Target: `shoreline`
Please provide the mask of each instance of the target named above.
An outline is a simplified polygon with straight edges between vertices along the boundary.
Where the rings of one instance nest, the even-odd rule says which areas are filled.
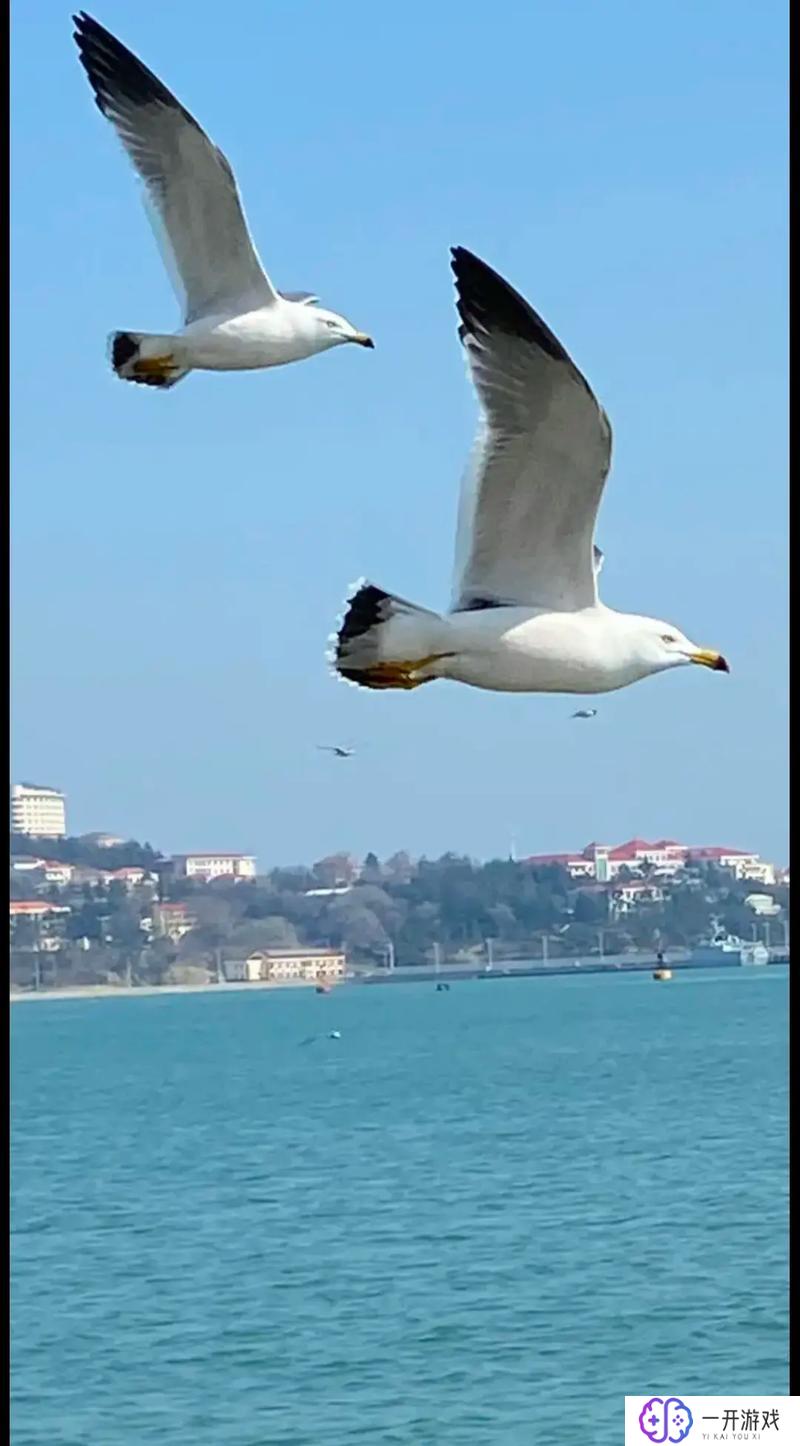
[[[197,994],[208,993],[229,993],[249,990],[316,989],[316,982],[307,980],[280,980],[276,981],[229,981],[221,983],[156,985],[91,985],[35,990],[10,990],[10,1003],[64,999],[130,998],[140,996]],[[329,984],[331,992],[341,984]]]
[[[326,982],[330,993],[343,987],[410,983],[467,982],[479,979],[490,981],[527,978],[577,977],[601,974],[614,977],[623,974],[651,972],[660,966],[653,960],[639,960],[624,963],[595,961],[574,967],[568,964],[524,965],[513,968],[496,968],[489,972],[461,966],[444,966],[438,971],[425,968],[391,971],[384,974],[363,974],[342,980]],[[160,995],[223,994],[246,991],[317,990],[317,982],[312,980],[257,980],[161,985],[90,985],[38,990],[10,990],[10,1003],[64,999],[129,998]],[[680,973],[727,969],[751,971],[753,966],[744,966],[737,960],[720,959],[712,962],[671,959],[665,966]],[[767,967],[788,966],[788,960],[774,959]]]

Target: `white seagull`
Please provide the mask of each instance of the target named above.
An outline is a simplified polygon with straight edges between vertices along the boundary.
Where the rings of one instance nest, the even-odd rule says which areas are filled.
[[[452,250],[461,338],[482,410],[481,428],[460,500],[455,584],[449,612],[440,616],[362,581],[351,595],[334,644],[332,663],[342,678],[368,688],[412,689],[440,677],[492,691],[595,694],[615,690],[660,671],[692,663],[727,672],[729,667],[720,653],[696,646],[673,624],[609,609],[598,600],[597,579],[603,557],[593,545],[596,516],[610,463],[611,429],[606,415],[563,347],[537,314],[508,283],[466,249]]]
[[[160,335],[117,330],[109,339],[113,369],[123,379],[163,388],[173,386],[193,369],[218,370],[260,369],[300,360],[349,341],[372,348],[372,340],[343,317],[317,306],[318,297],[308,292],[278,293],[264,270],[249,233],[234,175],[226,158],[172,94],[139,59],[84,11],[74,17],[74,36],[99,109],[112,122],[146,189],[148,206],[170,275],[182,302],[185,325],[176,334]]]
[[[348,758],[354,755],[355,751],[352,747],[343,747],[339,745],[316,745],[320,750],[330,752],[340,758]]]
[[[598,710],[594,708],[590,709],[581,709],[572,714],[571,717],[575,719],[590,719],[596,716]]]

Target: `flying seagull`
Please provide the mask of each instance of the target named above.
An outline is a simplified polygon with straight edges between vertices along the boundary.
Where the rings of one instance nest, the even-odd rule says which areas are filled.
[[[163,388],[173,386],[193,369],[218,370],[259,369],[297,361],[348,341],[372,348],[372,340],[343,317],[316,305],[318,298],[310,292],[278,292],[266,274],[251,239],[230,164],[169,90],[120,41],[83,11],[74,17],[74,37],[100,111],[110,120],[142,181],[165,260],[183,305],[184,325],[176,334],[164,335],[125,331],[113,332],[110,342],[112,369],[123,379]]]
[[[591,709],[581,709],[572,714],[572,718],[579,719],[589,719],[597,715],[597,709],[593,708]]]
[[[353,756],[356,751],[352,748],[343,747],[338,745],[317,745],[321,751],[328,751],[341,758],[347,758]]]
[[[597,580],[603,556],[593,549],[596,516],[610,463],[611,429],[606,415],[559,341],[525,300],[490,267],[462,247],[452,250],[461,338],[482,411],[481,427],[460,500],[455,585],[449,612],[441,616],[362,581],[350,595],[334,644],[332,662],[342,678],[365,687],[411,689],[439,677],[485,689],[514,692],[600,693],[618,689],[662,670],[694,662],[726,673],[729,667],[720,653],[694,645],[672,624],[608,609],[598,599]]]

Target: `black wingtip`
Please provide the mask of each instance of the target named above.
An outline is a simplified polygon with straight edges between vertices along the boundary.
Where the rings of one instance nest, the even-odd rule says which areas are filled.
[[[527,301],[502,277],[485,262],[464,247],[451,247],[451,267],[456,281],[457,308],[461,322],[459,332],[461,339],[482,332],[501,331],[528,341],[556,360],[570,363],[569,356],[555,335]]]
[[[366,634],[377,624],[384,620],[384,604],[392,600],[390,594],[370,583],[366,582],[361,584],[348,600],[347,612],[337,634],[337,659],[346,644]]]
[[[186,120],[199,129],[195,120],[151,70],[129,49],[109,31],[85,12],[81,11],[72,16],[75,28],[73,37],[78,49],[79,57],[94,92],[96,103],[104,115],[108,114],[109,104],[121,98],[137,107],[155,103],[180,111]]]
[[[93,39],[98,41],[102,40],[115,42],[115,37],[90,15],[84,11],[78,11],[71,16],[74,27],[73,37],[81,50],[82,48]]]
[[[117,373],[129,361],[136,357],[139,349],[139,343],[127,332],[119,331],[113,334],[111,345],[111,359],[113,368]]]

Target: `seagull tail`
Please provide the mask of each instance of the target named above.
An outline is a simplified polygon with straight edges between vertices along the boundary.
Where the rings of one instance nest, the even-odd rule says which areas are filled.
[[[169,388],[177,384],[192,369],[183,365],[177,353],[176,338],[164,335],[146,334],[118,330],[110,338],[110,359],[115,374],[121,379],[160,388]]]
[[[329,660],[340,677],[359,686],[375,689],[413,689],[444,674],[437,664],[454,654],[448,647],[448,620],[442,616],[388,593],[368,582],[360,582],[349,595],[345,614],[334,637]]]

